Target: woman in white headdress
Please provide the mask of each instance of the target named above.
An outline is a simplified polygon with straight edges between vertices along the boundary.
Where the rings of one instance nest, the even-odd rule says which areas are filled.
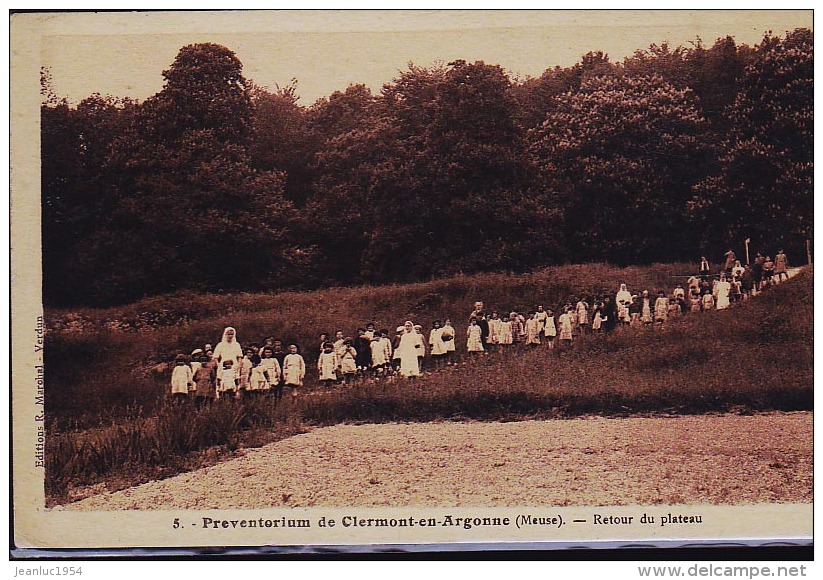
[[[423,336],[415,331],[412,321],[406,321],[404,325],[404,331],[395,354],[400,360],[400,366],[399,371],[402,376],[407,377],[414,377],[420,375],[420,368],[418,362],[418,358],[424,351]]]
[[[217,368],[222,369],[224,360],[231,360],[234,367],[237,368],[240,362],[243,358],[243,352],[241,346],[237,340],[235,328],[231,327],[225,327],[221,341],[215,348],[213,352],[213,360],[218,364]]]
[[[632,301],[632,295],[627,289],[627,285],[624,283],[620,285],[620,289],[616,295],[617,312],[619,321],[628,324],[630,321],[629,307]]]
[[[724,272],[722,272],[718,281],[715,286],[713,291],[716,303],[716,309],[720,310],[728,308],[730,304],[729,293],[730,295],[731,285],[727,280]]]

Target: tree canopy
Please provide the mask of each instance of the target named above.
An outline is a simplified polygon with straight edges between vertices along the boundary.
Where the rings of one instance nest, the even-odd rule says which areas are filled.
[[[777,244],[798,255],[812,234],[813,186],[813,34],[801,28],[780,37],[769,34],[752,48],[724,36],[708,47],[700,38],[688,46],[652,45],[617,63],[601,52],[588,52],[574,66],[549,68],[538,78],[514,79],[498,65],[460,60],[426,67],[411,63],[377,93],[357,83],[306,106],[299,102],[297,79],[271,90],[244,78],[242,63],[229,48],[208,42],[184,46],[165,72],[163,90],[142,102],[94,94],[75,106],[55,96],[44,69],[41,126],[44,297],[52,305],[106,305],[172,291],[264,290],[419,280],[450,273],[495,270],[515,271],[565,262],[609,261],[623,264],[694,259],[703,253],[719,258],[729,245],[740,248],[745,237],[769,252]]]

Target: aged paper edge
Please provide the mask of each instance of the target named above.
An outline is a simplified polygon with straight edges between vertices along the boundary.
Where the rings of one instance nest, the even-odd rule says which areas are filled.
[[[11,28],[11,171],[11,206],[12,396],[14,545],[20,548],[76,548],[87,549],[129,547],[171,548],[219,546],[378,546],[409,545],[474,548],[485,545],[530,546],[626,545],[630,544],[675,545],[733,543],[737,544],[810,543],[812,536],[812,504],[765,504],[734,506],[690,505],[682,506],[579,507],[465,508],[331,508],[181,511],[65,512],[44,509],[43,468],[35,466],[35,455],[42,440],[43,408],[37,398],[42,369],[42,351],[35,351],[42,327],[39,179],[39,78],[41,43],[44,35],[99,34],[99,19],[92,23],[81,14],[14,15]],[[95,15],[111,22],[108,29],[120,34],[143,34],[164,32],[225,31],[259,19],[259,15],[232,13],[141,14],[134,17],[122,14]],[[487,517],[516,519],[524,514],[563,518],[563,526],[521,527],[513,524],[501,527],[378,528],[342,526],[343,518],[402,518]],[[652,526],[599,529],[592,526],[569,532],[568,521],[589,518],[595,513],[639,518],[644,514],[660,516],[670,513],[701,514],[708,523],[695,529]],[[212,528],[213,521],[308,520],[309,528],[242,527],[239,523]],[[320,527],[321,518],[337,520],[336,527]],[[288,13],[295,26],[299,30],[300,14]]]

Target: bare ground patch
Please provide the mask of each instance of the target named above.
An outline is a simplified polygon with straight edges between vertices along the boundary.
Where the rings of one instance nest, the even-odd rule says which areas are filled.
[[[813,490],[813,412],[747,415],[711,415],[645,418],[587,418],[549,421],[350,425],[322,428],[247,452],[240,457],[203,469],[113,493],[97,495],[56,509],[83,510],[195,509],[334,506],[492,506],[543,505],[719,504],[811,502]]]

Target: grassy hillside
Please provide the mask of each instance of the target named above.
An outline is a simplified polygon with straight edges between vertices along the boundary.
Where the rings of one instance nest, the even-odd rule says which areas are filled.
[[[125,307],[100,310],[47,311],[48,336],[45,354],[48,382],[46,394],[49,421],[58,420],[63,428],[88,427],[142,411],[151,412],[162,400],[169,374],[163,366],[179,352],[187,353],[207,342],[218,343],[224,326],[235,326],[241,344],[271,336],[298,343],[308,363],[315,354],[319,333],[343,329],[348,335],[368,322],[392,330],[408,318],[429,328],[434,319],[451,318],[457,331],[457,347],[464,350],[467,319],[475,300],[484,300],[487,309],[526,311],[540,304],[554,308],[579,295],[589,296],[616,290],[623,281],[631,288],[670,289],[695,267],[686,264],[660,265],[620,269],[600,264],[558,267],[524,275],[491,274],[460,276],[425,283],[376,287],[337,288],[303,293],[207,295],[183,294],[150,298]]]
[[[433,373],[413,382],[366,384],[319,394],[306,394],[276,407],[266,403],[240,404],[223,401],[207,410],[171,409],[162,402],[169,374],[150,370],[157,364],[206,341],[216,341],[224,325],[236,326],[240,340],[272,334],[313,346],[320,331],[340,328],[349,331],[369,320],[391,328],[408,317],[427,327],[434,318],[452,317],[462,338],[467,314],[477,298],[492,308],[525,310],[540,302],[551,308],[575,296],[615,289],[624,280],[631,288],[670,289],[688,266],[617,269],[602,265],[565,267],[524,276],[489,275],[454,278],[427,283],[394,287],[335,289],[303,294],[169,297],[141,302],[126,309],[80,312],[73,329],[49,332],[47,346],[47,410],[49,418],[47,481],[50,498],[60,498],[72,484],[96,482],[128,473],[132,480],[161,476],[200,465],[203,449],[264,443],[314,426],[348,422],[459,420],[511,420],[600,414],[687,413],[812,409],[813,280],[809,271],[733,309],[683,317],[661,329],[619,329],[611,335],[586,336],[569,350],[550,352],[544,348],[483,356],[460,367]],[[167,310],[165,322],[135,332],[109,328],[162,306]],[[67,313],[50,313],[54,320],[67,320]]]

